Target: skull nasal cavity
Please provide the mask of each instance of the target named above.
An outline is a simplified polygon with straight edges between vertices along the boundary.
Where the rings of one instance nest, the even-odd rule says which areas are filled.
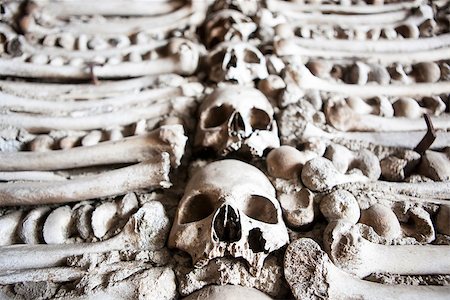
[[[239,241],[241,238],[241,227],[239,215],[237,214],[231,206],[225,205],[220,208],[214,220],[214,228],[215,234],[219,241],[225,242],[229,243]]]
[[[241,115],[239,112],[237,112],[233,115],[230,126],[230,131],[234,133],[243,132],[241,131],[245,132],[245,124]]]

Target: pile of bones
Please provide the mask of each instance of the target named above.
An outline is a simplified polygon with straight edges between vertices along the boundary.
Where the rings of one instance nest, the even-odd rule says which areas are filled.
[[[0,299],[448,299],[450,292],[450,8],[448,1],[400,0],[99,0],[95,1],[61,0],[8,1],[1,2],[0,32]]]

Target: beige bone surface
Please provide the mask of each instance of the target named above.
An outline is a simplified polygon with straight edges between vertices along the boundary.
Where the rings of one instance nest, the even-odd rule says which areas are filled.
[[[148,188],[166,188],[171,186],[168,175],[170,167],[169,154],[163,152],[160,156],[137,164],[105,172],[95,175],[87,175],[64,181],[21,182],[0,183],[0,206],[23,205],[33,205],[55,203],[73,202],[109,196],[124,194],[131,191]]]

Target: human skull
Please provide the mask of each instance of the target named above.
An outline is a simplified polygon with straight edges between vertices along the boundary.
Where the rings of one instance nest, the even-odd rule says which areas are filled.
[[[240,12],[235,10],[222,10],[213,14],[206,24],[207,46],[212,47],[224,41],[247,41],[250,35],[256,30],[257,26],[251,19]]]
[[[254,156],[262,156],[267,148],[276,148],[280,146],[276,121],[274,119],[274,112],[270,103],[264,95],[258,90],[254,88],[230,85],[218,88],[204,100],[200,107],[200,118],[196,135],[195,142],[196,146],[211,148],[221,155],[224,156],[234,151],[248,152]]]
[[[255,47],[249,43],[241,42],[222,42],[215,47],[210,53],[208,57],[208,63],[210,67],[209,77],[213,82],[233,81],[243,85],[247,85],[257,79],[265,79],[268,75],[268,71],[266,65],[266,61],[262,53]]]
[[[228,159],[211,163],[196,172],[187,184],[184,195],[179,204],[172,229],[169,238],[169,246],[183,250],[190,254],[196,268],[204,267],[211,260],[218,257],[231,256],[237,258],[242,257],[250,264],[250,272],[254,275],[259,273],[268,254],[288,243],[289,239],[286,226],[283,221],[280,205],[275,196],[275,190],[265,175],[255,167],[240,161]]]

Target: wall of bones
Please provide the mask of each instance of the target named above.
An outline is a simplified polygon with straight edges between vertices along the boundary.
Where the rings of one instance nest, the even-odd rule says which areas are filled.
[[[92,1],[64,0],[4,1],[0,5],[0,299],[401,299],[448,299],[450,292],[450,6],[447,0],[102,0]]]

